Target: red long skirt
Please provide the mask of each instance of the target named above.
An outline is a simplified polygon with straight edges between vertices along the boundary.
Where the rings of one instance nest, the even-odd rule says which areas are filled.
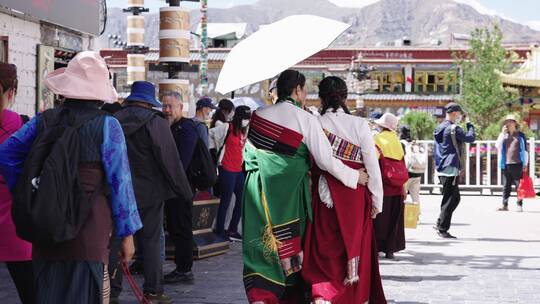
[[[387,253],[394,253],[405,249],[406,245],[404,227],[404,199],[402,195],[396,196],[384,196],[383,201],[383,210],[374,221],[375,233],[377,241],[377,246],[379,251]]]
[[[348,188],[329,174],[313,169],[312,203],[313,215],[313,222],[308,222],[305,239],[302,276],[312,291],[312,299],[321,298],[335,304],[360,304],[367,301],[371,304],[387,303],[384,294],[380,277],[376,242],[373,227],[373,221],[371,217],[371,195],[365,186],[360,186],[355,190]],[[321,202],[318,191],[319,178],[322,173],[326,177],[334,206],[330,209]],[[358,281],[351,284],[344,284],[348,274],[349,260],[358,259],[357,267]],[[355,163],[343,162],[354,169],[358,169],[360,165]]]

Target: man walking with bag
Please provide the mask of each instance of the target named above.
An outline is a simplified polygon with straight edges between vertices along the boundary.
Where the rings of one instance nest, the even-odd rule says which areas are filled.
[[[163,105],[163,113],[171,124],[171,129],[180,157],[193,191],[207,189],[214,185],[217,179],[215,166],[209,152],[207,144],[208,139],[207,128],[199,122],[183,117],[183,103],[182,96],[177,92],[167,91],[161,93]],[[193,196],[189,198],[177,197],[166,201],[165,211],[167,218],[167,229],[175,247],[175,259],[176,269],[164,276],[164,283],[168,284],[177,283],[191,283],[194,278],[192,271],[193,259],[193,230],[192,220]],[[199,132],[203,127],[206,137]]]
[[[463,110],[458,104],[453,102],[446,105],[445,109],[446,115],[446,119],[435,129],[434,134],[435,141],[434,146],[434,156],[436,168],[442,185],[442,198],[440,215],[434,227],[437,231],[438,235],[443,238],[456,238],[448,232],[450,228],[452,216],[460,201],[459,180],[459,175],[462,168],[462,164],[465,160],[466,154],[462,152],[464,143],[473,143],[475,140],[475,131],[472,123],[467,122],[467,133],[458,125],[461,121],[463,116]]]
[[[163,293],[163,288],[161,282],[163,275],[163,266],[161,255],[160,239],[163,227],[163,219],[164,201],[174,197],[179,197],[185,200],[192,197],[191,188],[187,180],[168,122],[159,111],[151,109],[163,106],[155,97],[155,86],[147,81],[137,81],[132,84],[131,93],[125,100],[127,104],[123,109],[115,113],[115,117],[120,121],[126,138],[136,199],[143,226],[136,236],[142,248],[145,281],[143,288],[146,298],[156,303],[170,303],[171,299]],[[117,267],[118,254],[117,250],[119,242],[112,241],[109,268],[112,275],[111,286],[111,299],[117,299],[122,289],[122,276],[120,271],[114,271]]]

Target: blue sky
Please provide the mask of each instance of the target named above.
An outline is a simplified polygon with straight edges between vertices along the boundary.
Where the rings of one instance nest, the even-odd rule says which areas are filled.
[[[472,6],[480,12],[486,14],[499,15],[508,19],[533,26],[540,30],[540,0],[455,0]],[[245,4],[251,4],[258,0],[208,0],[209,7],[218,7],[222,8]],[[348,7],[361,7],[378,1],[376,0],[328,0],[338,5]],[[162,6],[166,6],[165,0],[146,0],[145,4],[153,10],[155,10]],[[127,0],[106,0],[111,7],[117,6],[118,7],[127,5]],[[185,2],[181,4],[191,8],[199,7],[199,3]]]

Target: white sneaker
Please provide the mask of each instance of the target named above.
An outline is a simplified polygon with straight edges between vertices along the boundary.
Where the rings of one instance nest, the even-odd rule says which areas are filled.
[[[523,207],[522,206],[518,206],[517,205],[516,212],[523,212]]]

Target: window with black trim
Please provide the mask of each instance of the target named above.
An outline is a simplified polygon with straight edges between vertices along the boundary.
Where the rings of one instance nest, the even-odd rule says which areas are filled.
[[[387,92],[403,92],[405,84],[405,79],[402,69],[397,71],[376,71],[368,73],[371,80],[378,80],[378,87],[375,91],[382,93]]]
[[[414,91],[418,93],[452,93],[456,94],[458,91],[458,86],[457,71],[415,71],[414,76]]]

